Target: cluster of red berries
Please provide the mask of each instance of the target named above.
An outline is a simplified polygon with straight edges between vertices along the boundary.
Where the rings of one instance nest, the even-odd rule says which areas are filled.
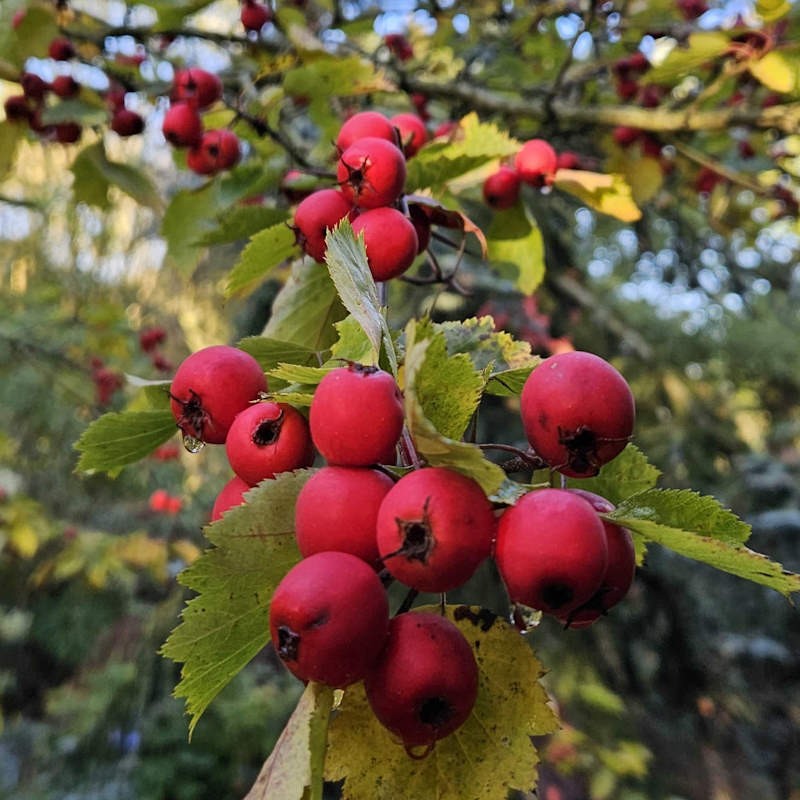
[[[320,189],[307,196],[296,207],[293,224],[298,243],[307,255],[319,262],[324,262],[326,249],[325,233],[346,217],[350,220],[356,235],[363,234],[369,267],[375,281],[385,281],[401,275],[410,267],[417,255],[427,248],[430,235],[430,219],[419,206],[411,206],[406,214],[400,211],[406,178],[406,162],[427,142],[428,134],[424,121],[415,114],[403,113],[390,118],[374,110],[354,113],[342,126],[336,139],[338,188]]]
[[[120,373],[106,366],[104,361],[98,357],[91,358],[91,376],[95,389],[95,398],[98,405],[102,407],[106,407],[110,404],[115,393],[123,387],[124,383],[124,378]]]
[[[142,352],[148,355],[154,368],[161,372],[172,372],[173,366],[162,353],[160,349],[166,339],[167,334],[163,327],[159,326],[153,326],[142,330],[139,334],[139,346]]]
[[[151,495],[148,501],[148,506],[151,511],[158,514],[173,516],[179,513],[183,506],[181,498],[170,494],[164,489],[157,489]]]

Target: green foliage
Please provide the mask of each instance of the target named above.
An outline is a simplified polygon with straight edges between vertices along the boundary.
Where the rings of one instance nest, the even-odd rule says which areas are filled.
[[[544,277],[545,266],[544,259],[544,245],[540,231],[535,221],[522,205],[518,204],[508,210],[496,213],[487,234],[489,257],[495,267],[501,270],[510,268],[513,272],[515,286],[524,294],[532,294],[540,285]]]
[[[292,256],[296,252],[295,235],[283,220],[260,230],[251,237],[247,246],[243,251],[238,262],[229,275],[226,291],[226,295],[231,296],[252,287],[255,282],[262,280],[277,266]],[[208,242],[208,236],[203,240]]]

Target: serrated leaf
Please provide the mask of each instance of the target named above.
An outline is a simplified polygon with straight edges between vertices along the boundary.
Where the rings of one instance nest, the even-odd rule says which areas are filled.
[[[614,173],[609,175],[581,170],[559,170],[556,175],[554,186],[559,189],[575,196],[592,208],[600,212],[616,218],[624,222],[633,222],[641,218],[641,211],[633,200],[631,187],[622,175]]]
[[[525,341],[516,340],[506,331],[496,331],[493,318],[487,315],[480,317],[474,317],[461,321],[448,321],[434,324],[434,329],[445,334],[448,354],[465,353],[469,355],[477,369],[483,370],[491,366],[494,372],[502,372],[509,369],[521,369],[536,366],[541,359],[531,354],[530,344]]]
[[[197,243],[206,232],[214,230],[216,226],[214,220],[219,208],[219,188],[217,182],[210,182],[198,189],[178,191],[171,199],[165,211],[161,226],[161,233],[167,243],[167,254],[166,263],[180,272],[191,272],[196,266],[203,247]]]
[[[349,316],[335,324],[339,337],[331,349],[331,360],[350,361],[364,365],[373,366],[378,365],[378,357],[372,345],[363,328],[353,316]]]
[[[345,57],[324,57],[286,72],[283,81],[284,92],[289,95],[322,100],[330,108],[330,97],[354,96],[376,92],[390,92],[396,90],[395,86],[382,71],[366,60],[357,56]]]
[[[476,113],[470,113],[459,122],[459,137],[454,142],[435,142],[426,146],[408,163],[406,187],[411,191],[430,189],[436,192],[444,188],[448,182],[477,168],[490,161],[515,154],[519,148],[519,142],[512,138],[495,124],[481,122]]]
[[[381,351],[382,344],[393,373],[397,375],[397,359],[391,334],[379,300],[377,287],[369,269],[363,237],[356,239],[349,221],[345,218],[326,235],[326,262],[341,301],[355,320],[359,323],[370,342],[376,358]]]
[[[83,433],[74,446],[81,453],[77,466],[78,471],[89,472],[102,471],[107,472],[115,470],[144,458],[176,433],[175,419],[169,410],[108,413],[94,421]]]
[[[205,529],[206,536],[214,546],[179,575],[180,582],[198,594],[185,605],[180,625],[172,632],[162,648],[163,655],[182,664],[181,679],[174,692],[176,697],[185,698],[187,711],[190,716],[190,734],[205,710],[215,697],[269,640],[269,604],[275,588],[286,573],[300,558],[294,534],[294,507],[297,495],[312,472],[301,470],[266,480],[246,493],[244,504],[229,509],[222,518]]]
[[[649,463],[643,452],[633,444],[629,444],[618,456],[603,466],[597,476],[582,479],[568,478],[568,486],[576,488],[585,489],[600,495],[616,506],[631,497],[654,488],[661,473],[659,469]]]
[[[203,234],[198,241],[197,245],[206,246],[234,242],[247,239],[272,226],[286,222],[288,215],[285,210],[257,205],[244,205],[235,207],[218,217],[218,227]]]
[[[323,770],[327,739],[327,733],[334,693],[331,688],[310,682],[305,690],[253,786],[243,800],[305,800],[323,800]]]
[[[690,34],[685,45],[679,45],[673,48],[660,64],[656,64],[646,72],[643,81],[649,83],[658,83],[671,84],[677,80],[693,73],[698,69],[707,65],[727,51],[730,39],[726,34],[719,31],[702,31]]]
[[[110,161],[107,156],[102,141],[84,148],[77,156],[71,169],[75,177],[75,191],[76,199],[102,207],[108,206],[107,190],[111,186],[115,186],[141,204],[158,209],[162,203],[154,186],[142,172],[126,164]]]
[[[411,759],[398,741],[378,723],[367,702],[362,684],[346,689],[342,704],[329,729],[329,744],[325,767],[327,780],[343,780],[343,800],[498,800],[507,796],[509,789],[532,790],[536,782],[538,754],[530,738],[556,730],[556,720],[540,681],[543,671],[526,640],[508,623],[484,609],[464,606],[448,606],[445,613],[459,628],[473,649],[479,670],[478,697],[472,714],[460,728],[440,741],[425,759]]]
[[[267,372],[277,367],[281,363],[288,363],[306,365],[318,362],[318,352],[304,346],[263,336],[252,336],[241,339],[236,346],[254,357],[259,363],[264,371]]]
[[[788,572],[779,564],[743,545],[750,532],[750,527],[714,499],[688,490],[660,490],[652,489],[629,498],[606,517],[630,530],[648,542],[654,542],[684,556],[775,590],[786,596],[800,591],[800,575]]]
[[[515,286],[524,294],[529,295],[536,290],[543,280],[545,272],[544,245],[540,229],[528,212],[525,206],[519,203],[510,209],[495,213],[487,233],[488,255],[493,264],[510,266],[514,271]]]
[[[316,386],[328,373],[332,368],[304,366],[286,363],[282,363],[268,372],[268,377],[275,378],[290,383],[301,384],[307,386]]]
[[[336,339],[335,323],[346,316],[346,311],[339,299],[335,286],[324,266],[302,260],[294,264],[289,278],[276,297],[272,307],[271,316],[262,334],[266,337],[289,342],[317,351],[323,351],[330,347]]]
[[[448,467],[471,477],[479,483],[487,494],[491,494],[499,488],[506,477],[502,468],[485,458],[481,450],[475,445],[454,440],[441,434],[427,417],[421,401],[417,393],[417,385],[432,339],[414,340],[415,321],[411,320],[406,330],[406,344],[404,399],[406,421],[417,452],[429,465]]]
[[[227,298],[255,286],[257,282],[262,280],[279,264],[298,254],[294,232],[283,222],[279,222],[255,234],[241,253],[238,261],[229,274],[225,292]]]
[[[528,378],[534,366],[520,368],[502,371],[493,373],[487,382],[485,389],[486,393],[495,396],[507,397],[520,395]]]
[[[769,89],[773,91],[786,94],[794,91],[797,85],[797,63],[791,61],[782,53],[775,51],[770,51],[760,58],[749,62],[748,69],[752,76]]]

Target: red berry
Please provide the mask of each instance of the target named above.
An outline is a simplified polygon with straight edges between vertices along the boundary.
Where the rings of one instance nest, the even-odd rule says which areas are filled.
[[[444,617],[428,612],[412,612],[398,615],[391,620],[386,645],[377,663],[365,680],[365,690],[371,709],[383,726],[399,737],[407,748],[423,747],[430,750],[436,741],[450,734],[463,724],[472,712],[478,693],[478,668],[471,648],[456,625]]]
[[[406,161],[400,149],[387,140],[374,137],[367,137],[358,140],[347,148],[340,157],[337,170],[337,179],[346,198],[359,207],[370,209],[393,204],[398,200],[403,191],[406,177]]]
[[[720,183],[724,180],[723,176],[710,167],[703,166],[698,172],[694,184],[695,189],[698,193],[705,194],[710,194],[716,185]]]
[[[140,349],[145,353],[151,353],[161,344],[165,341],[167,334],[163,327],[157,326],[155,327],[143,329],[139,334],[139,341]]]
[[[379,511],[377,525],[377,545],[384,565],[394,577],[406,585],[424,592],[445,592],[459,587],[469,579],[482,561],[489,556],[495,531],[495,519],[491,504],[477,482],[455,471],[439,467],[430,467],[413,471],[400,479],[386,496]]]
[[[6,118],[9,122],[26,122],[31,119],[33,112],[28,103],[28,98],[24,95],[15,95],[9,97],[5,100],[4,107]]]
[[[206,109],[222,97],[222,82],[218,76],[203,69],[197,68],[189,68],[177,71],[174,78],[172,94],[172,100],[178,102],[185,102],[199,110]]]
[[[165,114],[162,126],[162,130],[166,139],[175,147],[193,147],[200,142],[203,130],[202,121],[196,109],[183,101],[172,105]]]
[[[67,98],[72,97],[78,94],[80,90],[80,85],[72,76],[66,75],[59,75],[52,81],[51,88],[54,94],[62,98]]]
[[[704,14],[709,8],[708,4],[703,0],[678,0],[677,5],[686,20],[693,20]]]
[[[158,513],[162,513],[166,512],[169,505],[169,495],[167,491],[163,489],[158,489],[153,492],[149,498],[148,503],[150,510]]]
[[[213,505],[211,515],[211,521],[214,522],[221,518],[225,512],[231,508],[241,505],[244,501],[244,494],[252,487],[248,483],[241,479],[238,475],[234,475],[223,487],[218,494]]]
[[[115,111],[112,117],[110,125],[111,129],[121,137],[127,137],[139,134],[143,132],[145,123],[143,118],[137,113],[122,107]]]
[[[228,460],[232,468],[237,475],[251,485],[255,485],[267,478],[272,478],[278,473],[310,466],[315,457],[305,417],[290,405],[270,402],[252,404],[238,414],[231,425],[225,443]]]
[[[163,462],[175,460],[179,459],[179,449],[177,445],[173,443],[168,443],[160,446],[151,454],[154,459]]]
[[[271,20],[273,16],[272,11],[269,7],[262,3],[245,0],[241,9],[240,18],[245,30],[259,32],[263,26]]]
[[[386,641],[389,620],[386,593],[376,572],[362,560],[347,553],[329,551],[311,555],[293,567],[276,588],[270,604],[270,630],[273,643],[279,656],[294,675],[304,681],[317,681],[340,689],[362,679],[370,672]]]
[[[241,153],[238,137],[232,132],[226,129],[210,130],[203,133],[199,143],[188,152],[187,159],[187,166],[197,174],[206,175],[213,175],[233,167],[239,161]]]
[[[295,530],[298,546],[302,555],[307,557],[315,553],[329,550],[351,553],[374,567],[380,566],[376,538],[376,521],[380,504],[394,484],[391,478],[378,470],[356,467],[325,466],[314,474],[304,485],[297,498],[295,510]]]
[[[482,190],[484,199],[490,207],[499,210],[507,209],[513,207],[519,198],[520,184],[520,176],[514,168],[506,166],[500,166],[498,170],[487,177],[484,182]]]
[[[170,387],[171,409],[179,427],[185,435],[207,443],[218,444],[224,443],[229,429],[237,414],[243,410],[263,392],[267,391],[267,382],[260,365],[253,357],[241,350],[225,345],[215,345],[197,351],[189,356],[180,364]]]
[[[522,181],[538,187],[550,182],[557,168],[557,155],[554,149],[547,141],[540,139],[534,139],[525,142],[515,157],[515,167]]]
[[[390,121],[398,131],[400,140],[406,158],[412,158],[428,140],[428,133],[424,120],[415,114],[409,113],[401,113],[391,117]]]
[[[82,128],[78,123],[72,122],[59,123],[54,126],[55,132],[55,139],[60,143],[69,144],[77,142],[80,138],[82,133]]]
[[[50,89],[50,85],[40,77],[33,73],[26,72],[22,74],[20,81],[24,95],[33,100],[42,100]]]
[[[616,126],[612,132],[612,136],[615,142],[622,147],[627,147],[633,144],[642,134],[641,129],[628,126]]]
[[[324,262],[326,249],[325,238],[327,230],[336,226],[352,209],[352,203],[337,189],[323,189],[312,193],[298,204],[294,219],[294,228],[297,242],[307,254],[320,263]]]
[[[605,531],[608,553],[607,567],[599,588],[589,600],[562,619],[568,627],[586,627],[590,625],[625,597],[634,579],[636,564],[636,556],[631,534],[626,528],[601,519]],[[595,511],[601,514],[613,511],[614,505],[601,496],[582,489],[569,489],[574,493],[588,501]]]
[[[369,267],[375,281],[385,281],[400,275],[411,266],[419,251],[419,243],[415,227],[411,221],[396,209],[389,207],[381,207],[362,212],[351,224],[356,236],[363,233]]]
[[[564,151],[559,153],[557,159],[557,169],[569,169],[571,170],[580,168],[581,158],[578,154],[571,151]]]
[[[503,513],[498,524],[495,557],[498,569],[512,601],[548,613],[564,616],[590,599],[599,588],[606,570],[608,557],[605,531],[597,513],[586,500],[568,490],[558,489],[542,489],[529,492]]]
[[[639,83],[635,80],[628,78],[617,80],[616,87],[617,95],[624,100],[630,100],[636,96],[639,91]]]
[[[403,61],[410,60],[413,56],[413,49],[406,36],[399,34],[386,34],[384,37],[384,42],[389,50],[398,60]]]
[[[55,60],[62,61],[69,60],[75,56],[75,50],[71,41],[64,37],[57,37],[50,42],[48,49],[49,57]]]
[[[21,24],[25,18],[27,13],[27,9],[21,8],[14,12],[12,19],[12,29],[18,29]]]
[[[587,352],[574,351],[548,357],[528,376],[521,395],[521,416],[527,438],[534,450],[552,468],[572,477],[584,477],[596,474],[601,466],[614,458],[624,449],[632,434],[635,415],[634,398],[626,381],[613,366],[601,358]]]
[[[403,428],[403,402],[395,380],[390,374],[376,367],[352,364],[331,370],[317,386],[310,408],[309,422],[312,439],[317,449],[330,464],[346,466],[369,466],[376,463],[395,463],[395,448]]]
[[[394,126],[385,115],[375,111],[362,111],[354,114],[345,121],[339,131],[336,141],[336,146],[340,153],[358,140],[368,137],[385,139],[393,144],[398,144],[397,132]]]

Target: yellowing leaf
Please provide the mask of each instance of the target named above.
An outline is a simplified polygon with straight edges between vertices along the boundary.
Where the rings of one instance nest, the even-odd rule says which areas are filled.
[[[575,196],[592,208],[596,210],[625,222],[633,222],[641,218],[641,211],[633,199],[631,187],[622,175],[614,173],[609,175],[580,170],[558,170],[555,179],[555,187]]]
[[[496,265],[509,264],[516,272],[516,286],[522,294],[530,295],[537,289],[544,277],[545,272],[544,245],[542,235],[537,224],[522,204],[517,204],[512,208],[495,214],[487,234],[489,259]]]
[[[479,667],[479,693],[473,713],[457,731],[438,742],[430,755],[420,760],[409,757],[401,743],[379,724],[372,713],[361,684],[347,689],[339,712],[331,722],[326,767],[326,779],[344,780],[342,800],[496,800],[506,797],[510,788],[530,790],[535,786],[538,757],[530,737],[552,732],[557,724],[541,683],[542,668],[526,640],[508,623],[484,609],[465,606],[448,606],[446,615],[456,623],[472,647]]]
[[[757,0],[756,5],[756,11],[761,18],[766,22],[773,22],[787,15],[792,9],[791,3],[786,0]]]
[[[624,151],[620,149],[616,155],[609,160],[608,167],[613,172],[617,172],[623,175],[631,188],[633,200],[640,206],[652,199],[662,187],[664,179],[663,171],[659,160],[651,156],[643,155],[634,150],[628,149]]]
[[[797,67],[781,53],[772,50],[759,59],[748,63],[748,71],[765,86],[773,91],[781,93],[793,92],[797,84]]]
[[[39,547],[39,538],[34,528],[27,522],[21,520],[9,528],[8,536],[8,543],[13,550],[22,558],[30,558],[35,555]]]
[[[677,79],[683,78],[708,64],[727,51],[730,39],[727,34],[717,31],[702,31],[693,33],[689,36],[688,41],[685,45],[677,45],[672,49],[662,63],[656,65],[646,73],[644,81],[654,83],[671,83]]]

